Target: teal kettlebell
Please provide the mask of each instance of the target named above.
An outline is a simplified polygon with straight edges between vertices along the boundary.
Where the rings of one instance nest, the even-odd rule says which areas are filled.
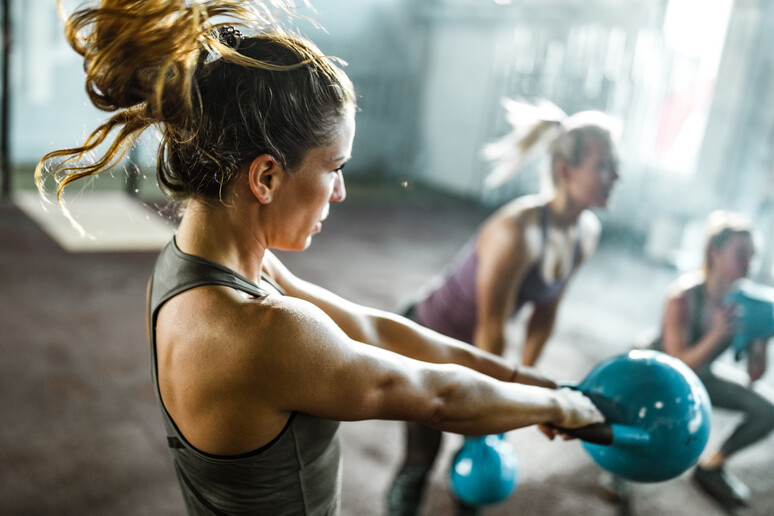
[[[452,492],[460,500],[470,505],[479,506],[495,504],[504,500],[514,492],[518,481],[518,461],[512,446],[506,441],[503,434],[498,434],[474,437],[466,437],[463,446],[456,452],[450,468],[449,481]]]
[[[774,336],[774,289],[746,280],[740,280],[724,298],[724,303],[736,305],[736,329],[733,340],[733,347],[736,360],[740,360],[746,353],[750,342],[754,340],[768,339]]]
[[[585,379],[574,387],[590,398],[605,416],[606,422],[576,429],[564,430],[567,434],[581,439],[585,449],[598,465],[620,477],[637,482],[658,482],[674,478],[696,464],[708,440],[711,426],[711,402],[704,386],[694,372],[680,360],[662,352],[650,350],[637,350],[607,359],[595,366]]]

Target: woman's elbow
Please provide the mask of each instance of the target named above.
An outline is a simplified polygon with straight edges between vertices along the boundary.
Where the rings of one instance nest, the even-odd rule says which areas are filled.
[[[477,329],[474,338],[475,347],[493,354],[502,355],[505,347],[505,340],[504,325],[500,324],[491,324],[486,327]]]
[[[687,349],[671,349],[665,346],[664,348],[664,352],[669,355],[681,361],[682,362],[695,372],[699,369],[701,363],[696,356]]]
[[[446,430],[460,423],[475,417],[476,409],[479,405],[475,400],[482,398],[481,390],[472,384],[460,380],[458,381],[450,382],[442,389],[426,400],[422,407],[421,422],[426,425],[437,429]]]

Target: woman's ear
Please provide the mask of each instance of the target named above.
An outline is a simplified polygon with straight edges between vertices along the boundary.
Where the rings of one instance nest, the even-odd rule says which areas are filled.
[[[568,180],[569,176],[570,165],[566,159],[559,157],[561,158],[556,159],[554,163],[553,178],[557,184],[564,183]]]
[[[267,154],[263,154],[256,157],[250,164],[248,170],[248,180],[251,192],[261,204],[266,204],[270,203],[278,186],[280,183],[283,170],[273,157]]]
[[[706,266],[707,270],[712,270],[719,256],[719,249],[714,248],[707,251],[706,262]]]

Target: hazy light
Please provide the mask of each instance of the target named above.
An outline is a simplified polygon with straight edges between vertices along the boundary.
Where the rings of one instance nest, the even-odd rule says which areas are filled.
[[[716,0],[709,2],[702,0],[670,0],[668,5],[663,28],[665,39],[668,45],[681,54],[692,57],[701,58],[718,59],[723,46],[732,0]]]

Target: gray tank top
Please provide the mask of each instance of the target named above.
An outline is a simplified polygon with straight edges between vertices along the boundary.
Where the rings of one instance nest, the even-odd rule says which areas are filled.
[[[237,273],[218,264],[180,251],[173,239],[162,251],[156,263],[151,281],[148,310],[152,356],[152,378],[162,413],[171,455],[188,512],[195,515],[338,515],[341,483],[339,463],[340,451],[337,431],[340,423],[296,412],[292,414],[282,431],[269,443],[253,451],[235,456],[221,456],[205,453],[188,443],[163,405],[159,388],[155,328],[158,310],[167,300],[182,292],[202,285],[223,285],[249,294],[258,299],[268,295],[284,294],[281,288],[264,275],[267,287],[262,288]]]
[[[687,336],[687,347],[693,347],[703,338],[707,331],[703,326],[704,317],[705,287],[703,282],[690,288],[690,295],[692,296],[693,310],[690,321],[690,325]],[[729,335],[721,344],[717,346],[704,362],[698,367],[697,371],[701,372],[709,368],[713,362],[729,348],[733,341],[733,337]],[[663,336],[660,332],[649,347],[660,351],[664,351],[663,344]]]

